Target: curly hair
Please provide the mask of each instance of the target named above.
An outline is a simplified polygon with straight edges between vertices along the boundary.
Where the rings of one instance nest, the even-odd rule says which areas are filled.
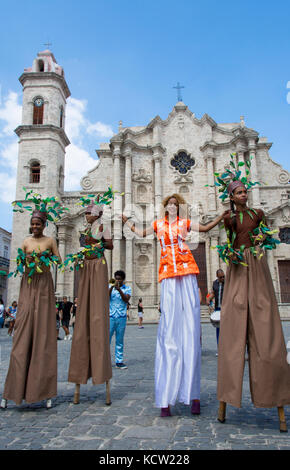
[[[178,204],[177,213],[178,216],[181,217],[187,217],[187,204],[184,198],[180,195],[176,193],[174,193],[164,198],[164,199],[162,202],[162,206],[165,208],[171,198],[175,198]],[[166,212],[165,210],[165,216],[169,215],[168,214],[167,210]]]

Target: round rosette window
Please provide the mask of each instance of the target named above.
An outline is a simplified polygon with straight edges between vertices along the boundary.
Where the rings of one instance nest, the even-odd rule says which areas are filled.
[[[177,170],[181,175],[185,175],[194,165],[195,164],[195,160],[188,155],[185,151],[179,151],[170,162],[171,166]]]

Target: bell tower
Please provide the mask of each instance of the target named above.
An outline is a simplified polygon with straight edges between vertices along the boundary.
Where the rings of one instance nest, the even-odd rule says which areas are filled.
[[[37,54],[31,67],[25,69],[19,80],[23,88],[22,123],[14,130],[19,138],[18,165],[17,169],[16,192],[15,201],[24,202],[25,192],[22,187],[40,193],[43,197],[58,196],[61,201],[64,189],[65,149],[70,143],[65,131],[66,101],[70,95],[70,91],[66,82],[63,69],[57,62],[53,54],[49,49]],[[29,214],[23,214],[15,213],[13,219],[11,251],[11,259],[15,259],[18,249],[21,245],[23,240],[29,233]],[[19,279],[11,277],[9,281],[8,293],[9,301],[13,300],[18,295]],[[51,226],[45,233],[49,235],[55,235]],[[14,266],[9,266],[11,271]]]
[[[64,72],[62,67],[58,65],[52,52],[46,50],[39,53],[33,63],[32,67],[25,69],[19,80],[23,88],[23,100],[22,123],[15,131],[19,138],[19,149],[17,179],[16,200],[22,200],[24,195],[22,187],[31,188],[46,196],[57,195],[61,197],[64,185],[65,148],[70,144],[64,129],[65,121],[66,100],[71,95],[64,77]]]

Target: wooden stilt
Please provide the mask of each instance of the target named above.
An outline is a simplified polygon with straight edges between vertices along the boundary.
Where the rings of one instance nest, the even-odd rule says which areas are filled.
[[[288,432],[287,427],[287,425],[285,417],[284,408],[282,407],[278,407],[278,413],[280,425],[280,432]]]
[[[74,398],[73,403],[75,404],[79,404],[80,398],[80,384],[76,384],[75,387]]]
[[[225,421],[226,411],[226,402],[222,402],[222,400],[219,405],[218,416],[218,421],[222,423],[226,422]]]
[[[106,405],[109,406],[111,405],[110,388],[110,381],[106,381]]]

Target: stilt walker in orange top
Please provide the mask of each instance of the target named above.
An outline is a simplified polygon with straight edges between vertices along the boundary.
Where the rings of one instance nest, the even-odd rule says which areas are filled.
[[[216,226],[222,220],[223,214],[206,225],[194,224],[188,219],[180,218],[180,206],[186,204],[182,197],[176,193],[165,199],[162,204],[165,209],[165,217],[154,221],[151,227],[139,230],[129,222],[130,229],[138,235],[143,237],[155,232],[161,244],[161,256],[159,270],[159,282],[161,282],[161,297],[160,301],[161,315],[157,338],[155,366],[155,398],[156,406],[161,408],[161,417],[171,416],[170,405],[174,405],[177,400],[191,406],[191,414],[200,414],[200,376],[201,354],[200,329],[200,301],[196,276],[200,271],[185,240],[190,230],[206,232]],[[123,216],[123,223],[129,221],[127,217]]]

